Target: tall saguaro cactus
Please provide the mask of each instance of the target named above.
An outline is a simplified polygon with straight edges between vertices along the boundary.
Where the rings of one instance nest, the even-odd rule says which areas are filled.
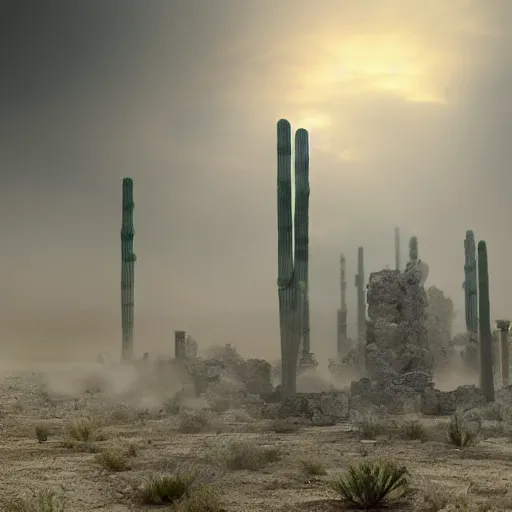
[[[478,254],[478,286],[479,326],[480,342],[479,346],[480,366],[480,388],[487,402],[494,401],[493,354],[493,343],[491,329],[490,310],[489,287],[488,265],[487,250],[485,241],[480,241],[477,248]]]
[[[497,320],[496,324],[499,331],[499,362],[501,382],[501,386],[505,387],[509,385],[510,378],[510,366],[509,343],[509,331],[511,322],[508,320]]]
[[[124,177],[122,187],[122,217],[121,240],[121,305],[122,327],[122,360],[128,360],[132,358],[133,354],[134,307],[134,272],[136,257],[133,250],[134,229],[133,214],[134,209],[133,192],[133,179]]]
[[[476,245],[473,231],[467,230],[464,242],[465,261],[464,268],[465,279],[463,285],[465,300],[465,316],[466,328],[471,340],[476,342],[478,335],[478,296],[477,273]]]
[[[343,253],[340,257],[340,308],[337,312],[337,358],[340,363],[343,356],[343,352],[347,349],[347,317],[346,294],[346,280],[345,276],[346,270],[346,261]]]
[[[294,330],[294,309],[295,293],[293,255],[293,230],[292,207],[291,172],[291,126],[287,120],[281,119],[277,125],[277,151],[278,155],[277,170],[277,206],[278,236],[278,290],[281,348],[282,380],[282,396],[286,397],[293,394],[296,386],[296,363],[293,362],[292,347],[296,342]]]
[[[366,300],[365,287],[364,264],[364,251],[363,247],[358,247],[358,260],[357,273],[355,277],[355,285],[357,289],[357,324],[358,346],[358,357],[360,369],[364,371],[366,365],[365,360],[366,332]]]
[[[400,269],[400,231],[398,227],[395,227],[394,239],[395,245],[395,269],[399,271]]]
[[[308,276],[309,271],[309,147],[308,132],[304,129],[298,129],[295,134],[295,199],[294,232],[295,243],[294,258],[294,266],[297,284],[297,325],[299,334],[301,338],[303,354],[308,355],[310,351],[309,324]]]
[[[305,314],[308,294],[308,249],[309,165],[308,132],[301,129],[297,131],[295,141],[296,146],[295,173],[295,249],[293,245],[293,231],[291,177],[291,125],[286,119],[280,119],[277,124],[277,203],[278,243],[278,289],[281,344],[282,382],[281,390],[283,399],[295,394],[298,357],[302,335],[307,327],[309,336],[309,314]],[[304,339],[308,344],[308,336]],[[304,348],[309,348],[305,343]]]
[[[418,240],[416,236],[414,236],[409,239],[409,258],[410,262],[416,263],[418,259]]]

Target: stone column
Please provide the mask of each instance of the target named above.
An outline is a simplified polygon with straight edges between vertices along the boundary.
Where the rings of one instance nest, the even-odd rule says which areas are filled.
[[[509,384],[510,361],[509,356],[509,345],[508,334],[511,322],[507,320],[498,320],[496,323],[498,329],[500,333],[499,345],[500,367],[501,383],[502,387],[508,386]]]
[[[175,331],[175,357],[177,360],[181,360],[185,358],[186,354],[186,335],[185,331]]]

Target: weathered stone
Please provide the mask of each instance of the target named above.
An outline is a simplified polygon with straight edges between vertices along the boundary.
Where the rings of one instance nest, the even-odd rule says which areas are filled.
[[[432,374],[433,359],[428,346],[428,338],[425,323],[427,302],[422,279],[424,272],[418,263],[409,263],[405,272],[385,270],[371,274],[367,289],[368,310],[370,319],[367,326],[366,369],[368,376],[373,379],[379,379],[390,372],[399,374],[414,371],[419,371]]]
[[[327,415],[337,420],[344,420],[348,419],[350,411],[350,405],[349,396],[343,392],[328,392],[326,393],[322,393],[320,397],[320,409],[323,415]]]
[[[374,320],[372,327],[373,339],[373,343],[378,346],[384,348],[389,348],[393,349],[398,347],[403,344],[403,332],[398,323],[390,322],[383,319]]]
[[[440,401],[439,396],[435,389],[431,388],[427,388],[423,393],[422,398],[421,408],[421,412],[426,415],[435,415],[439,414],[440,408]]]
[[[379,379],[384,374],[390,373],[394,371],[393,368],[396,355],[391,349],[381,348],[374,344],[369,344],[366,348],[366,357],[367,373],[370,379]]]

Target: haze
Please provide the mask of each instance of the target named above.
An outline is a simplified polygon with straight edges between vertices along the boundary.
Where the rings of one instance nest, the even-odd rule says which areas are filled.
[[[364,245],[366,274],[394,264],[393,229],[400,225],[405,263],[408,236],[418,236],[420,257],[431,265],[427,285],[436,285],[454,300],[458,313],[455,330],[463,330],[463,240],[467,228],[488,242],[492,317],[512,317],[510,263],[511,252],[512,72],[512,1],[431,0],[427,3],[407,0],[283,0],[81,1],[3,1],[0,25],[0,201],[2,256],[0,295],[0,358],[41,360],[88,359],[107,349],[117,358],[120,353],[120,262],[121,180],[125,175],[134,178],[136,236],[135,351],[171,354],[174,329],[185,329],[204,347],[231,342],[246,356],[278,358],[276,184],[276,121],[283,117],[311,132],[310,262],[312,350],[321,361],[335,353],[339,253],[347,257],[349,330],[355,332],[355,266],[358,245]]]

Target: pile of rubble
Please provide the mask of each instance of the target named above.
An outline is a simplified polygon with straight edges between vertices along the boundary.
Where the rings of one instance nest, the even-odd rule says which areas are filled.
[[[427,319],[427,298],[423,286],[421,274],[416,264],[410,264],[404,273],[387,269],[370,274],[367,290],[368,313],[369,319],[367,326],[366,365],[367,375],[372,380],[386,379],[387,375],[396,375],[412,372],[423,372],[431,376],[433,367],[433,358],[428,346]]]
[[[243,359],[230,344],[223,347],[213,347],[205,358],[188,359],[185,363],[187,370],[195,384],[196,396],[211,393],[237,395],[242,396],[249,394],[255,394],[264,395],[270,393],[273,389],[271,378],[271,363],[262,359]]]

